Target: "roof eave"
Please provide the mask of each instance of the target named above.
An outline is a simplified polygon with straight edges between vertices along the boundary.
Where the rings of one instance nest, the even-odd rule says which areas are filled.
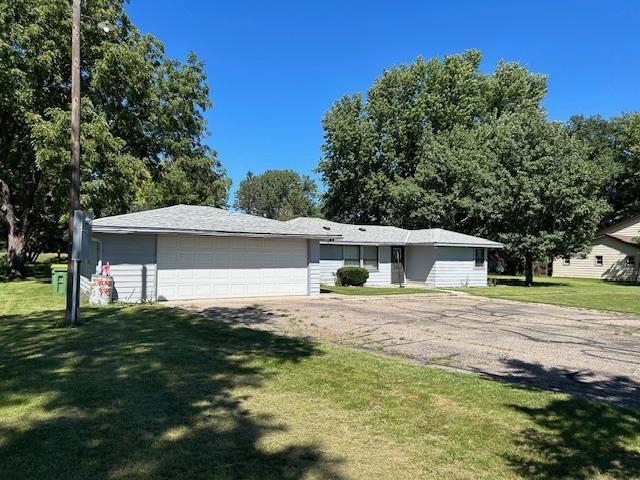
[[[386,242],[374,241],[376,242],[368,241],[352,241],[341,239],[335,240],[337,241],[330,240],[330,243],[344,245],[368,245],[391,246],[424,246],[447,247],[458,247],[481,248],[488,248],[503,249],[504,245],[498,242],[484,243],[462,243],[440,242]]]
[[[367,245],[390,246],[397,246],[395,245],[401,246],[406,244],[403,242],[394,242],[372,241],[368,241],[360,240],[354,241],[350,240],[346,240],[340,237],[336,237],[335,242],[333,239],[328,241],[333,244],[348,245]]]
[[[103,226],[94,224],[92,227],[92,233],[132,234],[138,233],[145,234],[180,234],[191,235],[214,236],[239,236],[257,238],[296,238],[322,240],[328,240],[340,238],[340,236],[334,235],[322,235],[298,233],[290,233],[248,232],[216,231],[208,230],[179,229],[148,227]]]
[[[496,242],[488,243],[453,243],[449,242],[445,243],[439,242],[435,242],[428,245],[433,245],[437,247],[458,247],[481,248],[488,248],[503,249],[504,245],[500,243]]]
[[[615,236],[615,235],[611,234],[603,233],[605,234],[600,234],[594,237],[593,241],[603,237],[607,237],[613,239],[617,241],[633,247],[640,248],[640,244],[637,243],[632,241],[630,242],[621,238]]]

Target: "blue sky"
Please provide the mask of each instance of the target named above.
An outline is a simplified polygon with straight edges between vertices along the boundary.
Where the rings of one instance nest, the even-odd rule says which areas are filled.
[[[167,55],[182,59],[192,50],[205,62],[214,108],[207,112],[209,135],[207,141],[217,152],[234,183],[233,192],[248,170],[258,173],[267,169],[289,168],[311,175],[321,155],[322,116],[335,100],[347,93],[364,92],[384,68],[414,60],[419,55],[429,58],[476,48],[484,53],[482,69],[489,73],[500,59],[524,63],[532,71],[549,75],[549,92],[544,104],[553,120],[565,120],[575,113],[609,115],[640,109],[640,1],[627,1],[437,1],[278,1],[131,0],[126,10],[141,31],[152,33],[165,43]]]

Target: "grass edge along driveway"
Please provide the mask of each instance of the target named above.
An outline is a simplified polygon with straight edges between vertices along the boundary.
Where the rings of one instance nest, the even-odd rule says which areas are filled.
[[[485,297],[530,302],[594,309],[640,315],[640,285],[636,284],[618,283],[595,279],[585,279],[550,277],[536,277],[532,287],[524,287],[524,278],[509,276],[491,276],[490,281],[496,281],[496,286],[465,288],[459,289],[471,294]]]
[[[371,287],[341,286],[327,285],[323,284],[321,287],[321,293],[332,293],[344,295],[359,296],[397,295],[414,294],[444,294],[446,292],[435,289],[408,287],[398,288],[400,287]]]
[[[435,369],[345,348],[322,345],[234,326],[223,320],[244,313],[232,308],[220,310],[220,321],[156,305],[83,308],[81,327],[55,327],[63,316],[63,297],[53,297],[48,283],[33,281],[0,283],[0,430],[0,478],[150,478],[291,479],[404,478],[449,479],[636,478],[640,476],[640,412]]]

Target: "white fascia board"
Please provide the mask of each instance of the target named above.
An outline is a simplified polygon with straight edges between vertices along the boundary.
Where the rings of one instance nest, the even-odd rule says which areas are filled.
[[[491,248],[500,249],[504,248],[504,245],[500,243],[485,244],[477,243],[451,243],[429,242],[379,242],[357,241],[332,240],[326,241],[321,240],[320,244],[337,245],[368,245],[391,246],[424,246],[447,247],[457,247],[480,248]]]
[[[403,246],[406,244],[403,242],[390,242],[368,241],[346,241],[342,239],[337,238],[336,240],[325,240],[321,239],[320,243],[330,245],[363,245],[386,246]]]
[[[126,227],[104,226],[93,226],[92,231],[96,233],[131,234],[177,234],[207,236],[227,236],[240,237],[263,238],[296,238],[316,240],[329,240],[341,237],[334,235],[293,234],[277,233],[243,232],[214,231],[204,230],[174,229],[148,228],[140,227]]]
[[[504,245],[496,242],[491,244],[471,243],[438,243],[420,244],[423,245],[432,245],[438,247],[457,247],[480,248],[489,248],[500,249],[504,248]],[[410,245],[418,245],[413,243]]]

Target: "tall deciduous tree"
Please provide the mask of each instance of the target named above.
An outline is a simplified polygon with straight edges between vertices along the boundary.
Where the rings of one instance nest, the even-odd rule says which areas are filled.
[[[591,161],[603,169],[606,173],[607,178],[603,183],[603,194],[610,206],[610,210],[603,218],[601,227],[605,227],[640,213],[640,113],[636,112],[615,116],[608,120],[597,116],[590,117],[578,116],[572,117],[567,127],[572,135],[584,141],[587,146],[588,154]]]
[[[202,142],[206,129],[203,111],[211,105],[202,63],[191,53],[184,63],[166,57],[161,43],[151,35],[141,35],[125,14],[122,0],[93,0],[85,4],[82,31],[82,163],[82,207],[100,215],[117,214],[136,207],[161,205],[178,201],[219,205],[226,203],[228,180],[215,154]],[[68,179],[70,116],[70,47],[71,13],[69,1],[63,0],[0,0],[0,177],[1,211],[7,234],[8,261],[11,274],[21,275],[29,240],[57,224],[61,236],[66,222]],[[105,36],[92,18],[108,20],[117,25],[117,31]]]
[[[468,217],[465,211],[459,211],[460,206],[475,204],[464,196],[477,197],[478,193],[467,186],[477,177],[471,175],[451,192],[452,177],[442,178],[437,170],[469,170],[478,160],[477,153],[466,167],[467,157],[459,155],[465,150],[473,152],[476,144],[475,136],[486,136],[487,132],[474,130],[504,115],[515,112],[537,113],[541,108],[539,104],[546,91],[546,79],[515,63],[500,63],[493,74],[487,75],[479,71],[481,56],[478,51],[472,50],[462,54],[426,61],[419,57],[414,63],[386,70],[369,90],[366,101],[358,94],[344,97],[335,103],[322,121],[325,132],[324,154],[318,168],[328,188],[323,200],[324,213],[327,217],[347,221],[388,223],[400,226],[423,226],[440,225],[445,218],[451,221]],[[454,201],[429,201],[424,197],[442,193],[457,195]],[[418,211],[410,211],[397,206],[416,203],[420,203]],[[470,231],[476,226],[466,219],[462,229]]]
[[[236,196],[235,207],[246,213],[281,220],[286,220],[301,216],[315,216],[319,213],[317,203],[317,188],[312,179],[305,175],[300,175],[296,172],[289,170],[268,170],[260,175],[254,175],[248,171],[246,178],[241,181]]]
[[[530,281],[532,260],[583,249],[604,209],[597,196],[601,170],[588,161],[582,142],[572,138],[558,125],[547,122],[540,103],[547,90],[546,79],[515,63],[500,63],[492,74],[484,74],[479,71],[481,56],[476,50],[462,54],[426,61],[419,57],[414,63],[386,70],[369,90],[366,100],[359,94],[344,97],[335,103],[322,121],[325,132],[324,154],[318,168],[327,186],[323,207],[327,218],[349,222],[380,223],[412,228],[442,227],[503,240],[510,251],[526,259]]]
[[[494,173],[499,180],[496,184],[496,201],[492,215],[488,217],[488,229],[498,240],[502,241],[510,252],[525,259],[526,285],[533,283],[533,262],[581,251],[588,251],[599,221],[607,210],[606,201],[600,197],[601,186],[605,178],[602,168],[589,161],[584,144],[570,135],[560,124],[548,122],[540,115],[516,114],[504,116],[496,122],[490,148],[496,156]]]

